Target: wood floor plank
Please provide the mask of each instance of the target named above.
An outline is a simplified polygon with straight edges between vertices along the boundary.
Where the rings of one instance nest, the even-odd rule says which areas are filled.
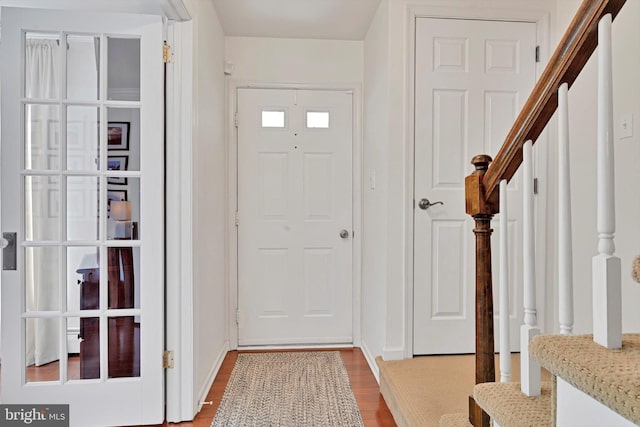
[[[379,391],[379,387],[370,369],[362,352],[359,348],[339,349],[350,379],[355,397],[364,422],[365,427],[395,427],[396,425],[390,412]],[[223,394],[239,352],[233,350],[227,354],[210,390],[205,401],[211,401],[213,405],[205,405],[202,410],[193,421],[173,424],[164,423],[155,427],[167,426],[194,427],[209,427],[212,421]]]

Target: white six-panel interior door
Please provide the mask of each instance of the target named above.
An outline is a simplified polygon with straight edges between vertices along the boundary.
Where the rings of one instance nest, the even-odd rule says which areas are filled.
[[[414,269],[413,354],[470,353],[475,352],[475,244],[472,219],[465,214],[464,178],[472,171],[471,158],[477,154],[496,154],[535,82],[536,23],[520,22],[419,18],[416,23],[415,90],[415,156]],[[522,209],[521,186],[517,175],[509,186],[509,243],[511,250],[510,282],[511,320],[515,326],[522,321],[522,292],[521,213]],[[423,199],[442,203],[422,209],[418,203]],[[499,258],[497,245],[493,245],[494,272]],[[497,227],[494,227],[494,241],[498,241]],[[494,301],[500,296],[494,290]],[[514,335],[510,342],[519,342]]]
[[[237,92],[238,198],[238,342],[240,346],[303,344],[352,343],[352,248],[353,244],[352,223],[352,114],[353,96],[352,91],[239,88]]]

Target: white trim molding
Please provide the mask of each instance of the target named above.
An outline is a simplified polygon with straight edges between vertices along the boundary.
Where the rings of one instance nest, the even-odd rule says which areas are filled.
[[[228,342],[225,341],[223,345],[220,349],[217,356],[214,364],[207,375],[207,379],[203,384],[198,393],[197,408],[197,412],[200,412],[204,404],[212,404],[206,401],[206,398],[209,392],[226,356],[229,351],[229,347]]]
[[[235,116],[237,109],[237,90],[243,88],[272,89],[331,90],[340,91],[353,91],[353,164],[352,168],[353,180],[353,229],[354,233],[353,246],[353,306],[352,310],[353,340],[353,345],[359,348],[361,341],[361,296],[362,242],[362,212],[363,188],[362,171],[363,157],[362,104],[362,83],[315,84],[295,83],[271,83],[237,80],[227,80],[227,133],[228,155],[228,207],[229,262],[228,266],[229,276],[228,309],[228,329],[229,345],[231,350],[238,349],[238,326],[236,322],[236,307],[238,307],[238,236],[235,221],[238,204],[238,179],[237,130],[235,126]]]
[[[168,26],[169,42],[175,46],[173,61],[167,68],[167,156],[173,161],[167,162],[167,211],[166,215],[167,227],[166,244],[167,256],[172,262],[167,263],[166,296],[166,349],[174,351],[175,368],[166,370],[166,419],[170,422],[188,421],[193,419],[197,402],[194,395],[194,322],[192,309],[193,303],[193,269],[192,244],[193,240],[192,187],[192,104],[193,82],[192,78],[193,32],[192,22],[186,22]]]
[[[368,365],[374,376],[379,385],[380,382],[380,377],[379,368],[371,351],[365,341],[362,341],[361,346],[361,350],[366,360]]]

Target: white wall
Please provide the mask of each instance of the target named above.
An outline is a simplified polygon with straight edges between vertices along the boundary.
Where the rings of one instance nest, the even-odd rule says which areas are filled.
[[[192,131],[193,145],[192,149],[193,235],[193,307],[182,306],[183,310],[193,310],[194,324],[194,394],[196,401],[204,400],[221,361],[228,348],[227,338],[226,253],[227,243],[226,229],[227,171],[225,133],[225,83],[223,71],[224,57],[224,35],[212,2],[208,0],[189,0],[185,3],[193,19],[193,82]]]
[[[363,206],[364,217],[363,222],[362,299],[362,349],[376,373],[378,367],[371,361],[374,357],[383,353],[386,324],[386,262],[387,183],[387,167],[386,154],[389,142],[389,116],[388,9],[388,0],[383,0],[380,5],[367,33],[364,44],[364,144],[363,175],[364,179]],[[371,183],[375,180],[375,189]]]
[[[226,61],[233,63],[234,68],[231,80],[273,83],[327,84],[334,83],[361,83],[363,79],[363,41],[266,38],[241,37],[225,37]]]
[[[637,218],[640,211],[640,196],[636,186],[640,181],[640,84],[637,77],[640,73],[640,56],[637,49],[640,44],[640,2],[628,1],[613,24],[614,122],[614,140],[616,175],[616,255],[622,259],[623,297],[623,330],[631,332],[640,332],[640,314],[637,309],[637,303],[640,299],[640,287],[631,280],[631,264],[634,257],[640,254],[640,223]],[[591,258],[597,253],[596,211],[595,194],[596,181],[597,52],[591,59],[571,89],[569,99],[570,111],[571,165],[572,193],[574,281],[575,285],[575,333],[592,332],[591,299]],[[559,32],[566,28],[581,2],[577,0],[563,0],[558,2],[557,14]],[[621,116],[626,113],[632,113],[634,117],[633,138],[620,139],[617,125]]]

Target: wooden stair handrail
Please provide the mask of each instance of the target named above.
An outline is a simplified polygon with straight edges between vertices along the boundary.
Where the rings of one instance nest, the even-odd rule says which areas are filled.
[[[522,145],[529,140],[535,142],[553,115],[558,105],[557,90],[562,83],[566,83],[571,87],[597,46],[598,24],[602,17],[610,13],[615,18],[627,0],[584,0],[548,63],[508,134],[502,146],[482,180],[485,191],[485,199],[497,204],[500,180],[510,180],[522,162]]]
[[[614,20],[627,0],[584,0],[515,121],[494,160],[486,155],[476,155],[472,161],[476,170],[465,179],[466,212],[475,220],[476,253],[476,383],[495,381],[491,260],[491,220],[499,211],[499,188],[501,180],[510,180],[523,162],[523,145],[527,140],[535,143],[558,107],[558,89],[564,83],[572,85],[598,45],[598,26],[601,19],[609,13]],[[471,396],[469,402],[469,421],[476,427],[490,427],[490,418],[478,405]]]

